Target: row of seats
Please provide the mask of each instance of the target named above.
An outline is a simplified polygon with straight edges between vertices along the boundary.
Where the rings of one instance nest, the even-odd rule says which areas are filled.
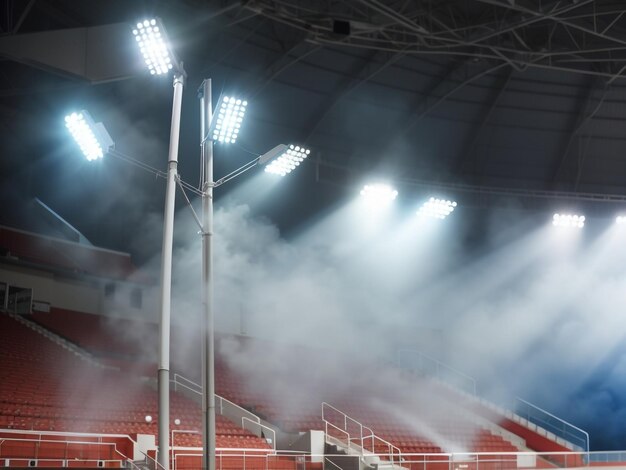
[[[0,428],[48,431],[63,431],[123,434],[136,433],[157,434],[157,395],[155,390],[129,374],[117,371],[104,370],[91,365],[55,343],[5,314],[0,314],[0,358],[7,367],[0,367]],[[218,417],[215,429],[224,447],[270,448],[265,440],[259,438],[223,417]],[[172,431],[180,427],[201,431],[201,412],[199,404],[176,392],[171,392]],[[55,366],[51,372],[47,358],[53,358]],[[173,423],[175,416],[183,422],[178,426]],[[153,418],[151,422],[146,422],[147,414]],[[20,358],[22,350],[27,357]],[[22,348],[26,343],[30,349]]]
[[[384,375],[389,365],[369,365],[367,387],[347,387],[345,383],[339,394],[327,389],[313,393],[309,390],[297,391],[298,377],[283,377],[293,389],[293,402],[286,406],[272,395],[270,387],[257,387],[250,384],[244,367],[240,369],[229,365],[230,356],[249,357],[257,363],[265,357],[271,358],[271,344],[258,342],[247,338],[227,338],[217,338],[216,350],[218,354],[215,365],[216,377],[216,393],[256,413],[287,431],[302,431],[310,429],[325,429],[320,414],[320,403],[325,400],[331,401],[344,411],[375,431],[378,436],[404,449],[417,449],[423,452],[443,450],[427,436],[423,435],[386,410],[371,403],[365,390],[379,394],[380,401],[395,403],[393,392],[375,381],[377,374]],[[453,408],[446,409],[444,413],[431,413],[424,402],[399,403],[398,408],[409,410],[421,424],[416,429],[425,426],[444,436],[446,441],[474,449],[483,448],[496,448],[509,451],[516,448],[500,437],[478,430],[474,423],[455,415]],[[92,315],[63,312],[56,318],[53,312],[44,320],[66,336],[82,335],[87,324],[91,329],[91,336],[95,335],[102,339],[115,334],[116,325],[108,319]],[[294,348],[292,357],[287,358],[295,364],[303,364],[320,362],[316,352],[302,348]],[[398,379],[409,387],[420,387],[419,383],[412,377],[399,375]],[[190,369],[183,374],[193,377],[193,373],[199,371],[199,364],[189,362],[185,364]],[[57,319],[73,316],[77,321],[72,330],[66,328],[67,322]],[[267,363],[259,366],[268,368],[267,377],[271,377],[276,365],[268,359]],[[148,407],[137,407],[137,420],[154,405]],[[349,429],[352,436],[360,434],[355,424]],[[128,328],[127,321],[120,320],[117,328]],[[116,403],[117,409],[127,409],[128,405]],[[332,362],[338,362],[346,358],[332,357]],[[58,396],[53,394],[46,399],[56,401]],[[150,327],[147,334],[155,334],[154,328]],[[124,414],[114,416],[119,419],[125,418]],[[347,364],[346,371],[354,368]],[[189,415],[185,415],[185,421],[190,420]]]

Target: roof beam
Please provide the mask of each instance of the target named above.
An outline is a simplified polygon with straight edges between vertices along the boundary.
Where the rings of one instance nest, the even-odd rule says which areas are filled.
[[[266,67],[266,73],[256,82],[257,83],[249,88],[253,91],[250,94],[250,98],[256,96],[277,77],[288,68],[321,49],[324,46],[316,45],[311,48],[303,39],[294,44],[288,49],[283,52],[279,57]],[[303,45],[305,45],[307,49],[299,53],[295,52]]]
[[[305,128],[307,133],[302,142],[307,143],[328,114],[334,109],[337,104],[363,84],[371,80],[375,76],[402,58],[404,54],[400,52],[389,56],[387,60],[379,64],[372,70],[371,63],[380,52],[374,51],[367,55],[363,63],[354,70],[350,77],[342,81],[332,94],[322,105],[311,119]]]
[[[576,107],[576,112],[570,121],[567,132],[563,140],[551,173],[551,180],[554,185],[559,181],[568,158],[572,145],[579,134],[593,119],[601,107],[605,99],[609,88],[609,84],[601,80],[590,78],[587,82],[587,86],[582,89]],[[593,94],[600,85],[604,85],[601,94],[595,107],[588,111],[592,103],[595,99]]]
[[[478,1],[501,7],[504,7],[516,11],[529,14],[543,20],[551,20],[559,23],[566,27],[568,26],[593,36],[623,45],[626,45],[626,40],[610,36],[598,31],[584,27],[566,19],[560,18],[557,14],[546,12],[536,11],[514,3],[513,4],[506,2],[502,3],[496,0],[478,0]],[[578,7],[591,2],[586,1],[584,2],[575,3],[576,7]]]
[[[434,84],[422,95],[416,100],[410,108],[410,113],[402,119],[395,136],[396,139],[407,133],[424,117],[449,97],[470,83],[507,65],[507,63],[503,62],[491,67],[484,69],[477,73],[466,78],[460,82],[452,81],[453,76],[464,71],[469,60],[458,61],[448,70],[444,76],[436,80]]]
[[[29,13],[33,6],[35,2],[35,0],[30,0],[23,10],[18,20],[14,26],[13,27],[11,31],[12,34],[16,34],[18,32]]]
[[[483,158],[482,155],[475,152],[476,146],[485,127],[493,114],[506,90],[510,82],[514,69],[509,67],[505,74],[499,78],[490,97],[486,107],[475,124],[470,131],[466,140],[455,160],[454,169],[457,174],[467,169],[472,163],[474,175],[480,170]]]

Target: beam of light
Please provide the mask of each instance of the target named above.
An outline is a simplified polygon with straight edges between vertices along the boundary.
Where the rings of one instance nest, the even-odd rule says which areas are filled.
[[[289,145],[289,147],[278,156],[273,159],[265,168],[266,172],[279,175],[284,176],[292,171],[304,161],[310,155],[310,150],[299,146]]]
[[[428,201],[423,204],[417,212],[418,217],[424,217],[440,219],[444,219],[453,212],[457,205],[456,201],[445,200],[432,197]]]
[[[237,139],[243,120],[248,103],[244,100],[237,98],[222,95],[218,101],[215,114],[213,116],[209,131],[209,136],[214,142],[225,143],[235,143]]]
[[[80,148],[84,156],[90,161],[103,158],[105,152],[113,146],[113,142],[101,123],[96,124],[91,117],[88,112],[83,110],[79,112],[75,112],[65,117],[65,124],[73,138]]]
[[[154,19],[147,19],[137,23],[136,28],[132,31],[151,74],[156,75],[160,75],[168,73],[173,67],[173,57],[169,50],[163,27],[159,20]]]
[[[615,221],[617,225],[626,225],[626,216],[617,216]]]
[[[361,197],[366,201],[369,206],[376,207],[386,206],[396,199],[399,192],[387,184],[372,184],[370,185],[365,185],[360,193]]]
[[[585,223],[585,215],[564,214],[554,213],[552,224],[557,227],[576,228],[583,228]]]

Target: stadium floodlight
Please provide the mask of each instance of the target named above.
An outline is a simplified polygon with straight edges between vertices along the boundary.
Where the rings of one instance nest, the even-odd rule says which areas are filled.
[[[563,214],[555,213],[553,216],[553,225],[558,227],[575,228],[583,228],[585,223],[585,215]]]
[[[102,123],[95,123],[93,119],[87,111],[83,110],[79,112],[73,112],[65,117],[65,124],[70,133],[77,144],[88,161],[91,161],[103,158],[104,154],[114,147],[114,143],[107,131]]]
[[[304,161],[310,155],[310,150],[293,144],[288,146],[281,144],[276,147],[265,154],[259,159],[259,164],[269,163],[265,168],[266,172],[279,175],[284,176],[292,171]]]
[[[444,219],[453,212],[457,205],[458,204],[454,201],[447,200],[431,197],[428,201],[423,204],[417,212],[418,217],[427,217],[440,219]]]
[[[137,42],[146,64],[151,74],[156,75],[161,75],[166,74],[175,67],[178,68],[178,64],[172,51],[170,50],[165,29],[159,18],[153,18],[151,19],[146,19],[137,23],[133,33]]]
[[[387,184],[373,184],[369,185],[365,185],[359,194],[369,203],[377,205],[389,203],[396,199],[399,192]]]
[[[218,101],[216,108],[215,113],[212,117],[208,135],[212,141],[223,143],[235,143],[244,117],[247,105],[247,101],[229,96],[222,95]]]

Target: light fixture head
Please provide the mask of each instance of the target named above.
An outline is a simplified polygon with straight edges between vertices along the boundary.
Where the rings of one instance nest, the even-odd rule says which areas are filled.
[[[222,95],[219,99],[211,120],[211,124],[209,130],[209,138],[215,142],[224,143],[234,143],[236,142],[248,103],[244,100],[230,96]]]
[[[284,176],[292,171],[304,161],[310,155],[310,150],[300,146],[291,144],[289,146],[282,144],[273,149],[269,152],[261,157],[259,163],[263,162],[270,162],[265,168],[266,172],[279,175]]]
[[[585,215],[563,214],[556,213],[553,215],[552,224],[557,227],[576,228],[583,228],[585,223]]]
[[[85,157],[90,161],[103,158],[105,153],[114,147],[114,143],[102,123],[95,123],[90,115],[86,110],[72,113],[65,117],[65,124],[73,138],[80,148]]]
[[[457,205],[455,201],[440,199],[432,197],[423,204],[417,212],[418,217],[426,217],[440,219],[444,219],[453,212]]]
[[[178,68],[178,64],[172,51],[169,46],[166,32],[164,27],[159,18],[152,18],[143,20],[138,22],[133,30],[134,35],[145,62],[151,74],[156,75],[161,75],[166,74],[175,67]]]
[[[399,192],[387,184],[366,184],[360,192],[361,197],[369,203],[376,205],[383,205],[391,202],[396,199]]]

